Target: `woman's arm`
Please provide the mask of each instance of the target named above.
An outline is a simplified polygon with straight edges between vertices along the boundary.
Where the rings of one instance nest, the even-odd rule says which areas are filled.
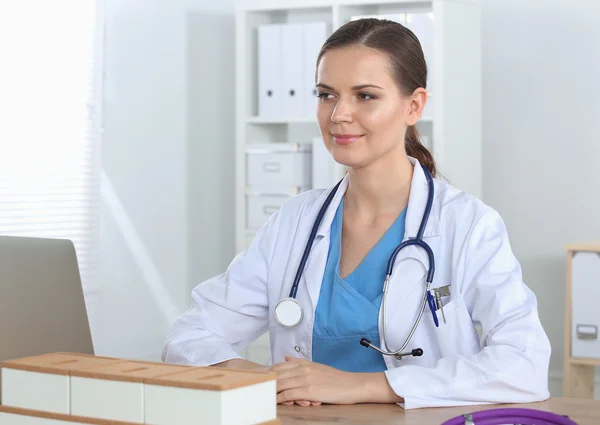
[[[392,389],[384,372],[372,373],[355,373],[342,371],[329,366],[298,358],[287,357],[285,362],[272,366],[271,370],[277,372],[278,378],[277,388],[278,396],[278,403],[296,400],[309,400],[331,404],[385,403],[399,403],[403,401]]]
[[[198,285],[192,292],[192,305],[188,310],[177,318],[168,337],[162,353],[164,363],[185,364],[209,366],[235,359],[241,359],[239,352],[267,330],[269,321],[268,312],[267,276],[277,232],[277,214],[276,212],[258,232],[247,251],[236,256],[224,273]]]
[[[268,371],[270,367],[256,363],[241,358],[233,359],[218,363],[212,366],[227,368],[245,370]]]
[[[387,378],[384,372],[379,372],[375,373],[366,373],[356,374],[358,381],[363,383],[357,389],[358,393],[357,395],[358,403],[401,403],[404,401],[402,397],[398,396],[391,387]]]

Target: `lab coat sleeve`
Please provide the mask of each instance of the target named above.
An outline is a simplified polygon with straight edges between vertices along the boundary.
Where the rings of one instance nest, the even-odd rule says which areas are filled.
[[[273,248],[278,214],[276,212],[257,233],[249,248],[235,257],[224,273],[201,283],[193,289],[190,308],[175,320],[162,352],[162,358],[165,363],[184,364],[206,366],[241,357],[238,353],[250,343],[266,331],[268,327],[268,308],[267,277]]]
[[[474,323],[479,323],[481,327],[482,350],[472,355],[443,357],[432,367],[408,365],[386,370],[388,381],[395,392],[405,400],[401,404],[405,409],[497,403],[526,403],[548,399],[548,370],[551,351],[548,338],[539,320],[536,297],[522,281],[521,268],[512,252],[504,223],[496,211],[490,209],[480,216],[467,238],[465,248],[455,274],[461,298],[454,302],[464,302]]]

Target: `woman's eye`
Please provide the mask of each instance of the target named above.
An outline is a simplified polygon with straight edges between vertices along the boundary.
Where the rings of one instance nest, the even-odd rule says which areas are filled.
[[[330,99],[327,97],[331,95],[332,94],[325,92],[322,92],[318,93],[317,97],[324,100]]]
[[[358,96],[361,100],[368,100],[375,99],[375,96],[372,95],[368,93],[359,93]]]
[[[321,92],[317,94],[317,98],[324,100],[328,100],[333,98],[335,96],[333,94],[326,92]],[[362,92],[357,95],[360,100],[371,100],[377,98],[373,95],[368,93],[362,93]]]

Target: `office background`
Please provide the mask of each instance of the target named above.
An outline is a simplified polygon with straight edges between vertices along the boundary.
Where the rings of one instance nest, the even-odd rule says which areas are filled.
[[[189,305],[190,290],[201,281],[223,271],[236,252],[233,223],[235,216],[235,0],[105,0],[104,70],[99,208],[99,231],[93,288],[88,294],[90,321],[98,354],[157,360],[172,319]],[[600,37],[600,3],[593,0],[482,0],[482,98],[483,200],[498,210],[506,222],[514,251],[523,266],[524,279],[537,295],[541,319],[553,346],[549,385],[554,396],[561,394],[564,325],[565,243],[599,240],[600,176],[596,169],[600,159],[600,119],[600,50],[593,45]],[[1,149],[9,149],[9,140],[3,136]]]

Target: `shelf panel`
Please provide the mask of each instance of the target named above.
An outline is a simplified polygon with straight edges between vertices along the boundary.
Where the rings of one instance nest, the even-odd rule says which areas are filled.
[[[570,358],[569,361],[570,364],[580,365],[591,366],[600,366],[600,357],[599,359],[587,358]]]
[[[246,122],[250,124],[267,124],[265,125],[274,124],[317,124],[316,118],[307,117],[305,118],[267,118],[255,116],[246,118]]]
[[[318,124],[316,118],[312,118],[308,117],[304,118],[266,118],[254,116],[252,117],[247,117],[245,121],[249,124],[271,125],[282,124]],[[434,120],[432,116],[423,116],[418,122],[433,122]]]
[[[414,0],[410,1],[392,1],[388,2],[384,1],[370,2],[365,3],[358,1],[349,1],[339,5],[334,10],[334,23],[337,28],[357,17],[376,17],[380,18],[385,16],[388,19],[394,20],[406,25],[406,14],[431,12],[433,8],[433,2],[427,0],[423,1]]]
[[[600,252],[600,242],[596,243],[575,243],[567,244],[565,247],[567,251],[577,251],[596,252]]]
[[[322,0],[303,0],[301,3],[296,0],[257,0],[247,3],[241,2],[238,7],[243,10],[256,11],[302,10],[303,9],[321,9],[328,6],[340,7],[349,6],[361,6],[374,4],[380,6],[411,4],[431,4],[433,0],[379,0],[375,1],[369,0],[336,0],[330,1],[328,5],[324,6]],[[461,0],[465,2],[473,2],[476,0]]]
[[[282,13],[297,12],[301,13],[307,11],[317,11],[321,12],[326,11],[330,13],[333,5],[323,5],[322,0],[310,0],[302,3],[292,0],[258,0],[244,4],[244,2],[240,2],[237,9],[252,12],[266,12],[270,13],[277,12]]]

